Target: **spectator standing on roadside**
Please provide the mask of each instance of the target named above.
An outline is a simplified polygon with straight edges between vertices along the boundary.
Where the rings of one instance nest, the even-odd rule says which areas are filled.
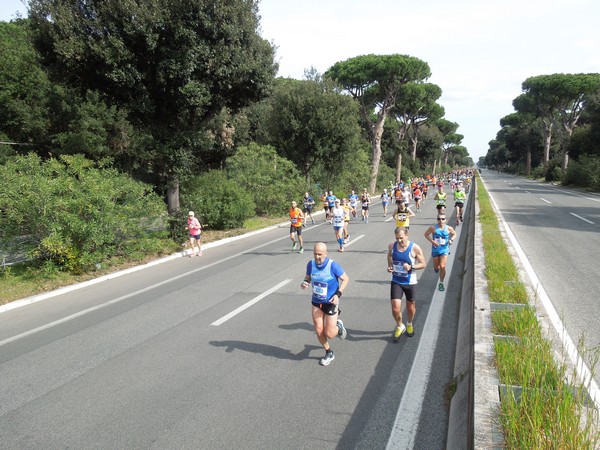
[[[347,332],[342,321],[338,319],[339,313],[339,301],[348,283],[349,279],[344,270],[338,263],[328,258],[326,243],[320,242],[315,244],[313,252],[314,259],[308,262],[304,280],[300,288],[305,289],[312,286],[312,317],[315,330],[319,342],[325,350],[325,356],[319,360],[319,365],[328,366],[335,358],[328,340],[337,336],[345,340]]]
[[[199,221],[195,216],[194,211],[189,211],[188,216],[186,229],[189,231],[189,237],[191,249],[190,257],[196,256],[195,246],[197,245],[198,249],[197,255],[200,256],[202,255],[201,247],[202,233],[201,235],[202,227]]]

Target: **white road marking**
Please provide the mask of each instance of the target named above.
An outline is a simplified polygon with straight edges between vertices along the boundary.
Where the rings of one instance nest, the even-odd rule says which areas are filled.
[[[551,202],[543,198],[541,198],[539,199],[549,204],[553,204]]]
[[[575,217],[586,222],[590,224],[595,224],[595,222],[589,220],[576,214],[571,212],[570,214]]]
[[[451,274],[455,254],[453,251],[447,261],[446,270],[445,291],[440,291],[436,289],[433,295],[429,312],[426,319],[415,356],[399,407],[386,449],[407,449],[414,448],[417,430],[419,423],[415,418],[421,417],[422,403],[430,377],[436,345],[439,334],[445,298],[449,282],[449,275]],[[457,242],[460,236],[460,230],[457,230]]]
[[[364,237],[366,236],[364,235],[360,235],[355,238],[350,240],[349,243],[345,244],[344,243],[344,248],[348,247]]]
[[[232,259],[240,257],[239,254],[235,254],[196,269],[183,273],[179,275],[155,284],[149,286],[145,288],[122,296],[96,306],[92,307],[39,327],[30,330],[0,341],[0,347],[34,334],[83,316],[90,313],[140,294],[144,293],[161,286],[204,270]],[[249,253],[260,248],[282,240],[289,239],[289,234],[279,238],[249,249],[241,253]]]
[[[218,326],[222,324],[235,316],[261,300],[285,285],[291,281],[291,279],[287,279],[249,301],[228,314],[219,319],[211,324],[213,326]]]

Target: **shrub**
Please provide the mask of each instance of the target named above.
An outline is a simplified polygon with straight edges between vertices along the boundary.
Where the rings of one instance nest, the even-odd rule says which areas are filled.
[[[212,170],[185,183],[182,188],[181,195],[181,204],[186,207],[178,221],[184,224],[189,209],[193,210],[202,224],[214,229],[229,229],[242,226],[244,220],[253,216],[255,208],[255,204],[249,192],[233,180],[227,178],[227,173],[222,170]]]
[[[111,168],[103,167],[103,162],[95,163],[80,155],[66,156],[45,161],[33,154],[12,158],[0,167],[0,178],[4,183],[0,196],[0,247],[8,251],[19,243],[30,256],[40,261],[55,265],[61,269],[76,272],[86,270],[107,257],[126,253],[131,242],[147,232],[148,224],[167,219],[164,202],[145,184],[135,181]]]
[[[276,215],[286,213],[292,198],[300,199],[304,191],[305,183],[292,162],[277,155],[276,151],[270,146],[262,146],[252,143],[247,146],[239,148],[234,156],[227,158],[226,163],[227,176],[243,189],[251,194],[256,206],[256,214],[261,215]]]
[[[568,184],[573,184],[586,187],[589,187],[595,190],[600,190],[600,157],[587,155],[583,155],[577,160],[572,160],[569,165],[565,177],[565,182]]]

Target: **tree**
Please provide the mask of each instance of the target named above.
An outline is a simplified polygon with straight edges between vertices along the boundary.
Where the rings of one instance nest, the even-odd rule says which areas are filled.
[[[361,115],[366,123],[371,143],[372,153],[370,184],[369,188],[371,192],[375,192],[381,154],[381,140],[386,119],[397,100],[399,89],[408,82],[421,82],[430,77],[431,73],[427,63],[417,58],[405,55],[394,54],[390,55],[375,55],[371,54],[351,58],[345,61],[336,63],[323,75],[336,81],[359,102]]]
[[[567,139],[571,136],[582,112],[587,98],[600,90],[600,74],[554,74],[531,77],[523,81],[522,88],[524,93],[512,102],[517,111],[537,113],[544,123],[545,143],[545,164],[549,159],[549,152],[553,126],[559,126],[566,134]],[[569,155],[565,138],[562,142],[563,160],[562,166],[565,171],[568,165]]]
[[[459,128],[459,124],[449,121],[445,119],[439,119],[435,121],[435,125],[440,131],[444,137],[442,146],[443,162],[444,166],[448,164],[448,158],[452,151],[453,147],[460,145],[464,136],[461,134],[456,133],[457,129]],[[437,167],[441,167],[441,160]]]
[[[399,124],[399,129],[398,138],[402,141],[407,135],[411,142],[411,156],[414,162],[416,159],[419,127],[432,120],[440,119],[444,114],[444,108],[435,102],[442,95],[442,90],[437,85],[429,83],[407,83],[401,87],[395,104],[391,111],[391,114]],[[397,158],[396,169],[396,182],[400,181],[401,165],[401,153],[399,153]]]
[[[311,170],[318,164],[324,165],[330,172],[339,173],[346,161],[354,157],[359,148],[361,139],[360,118],[357,105],[350,97],[341,94],[334,89],[331,82],[316,80],[306,80],[278,79],[272,96],[267,100],[271,105],[267,119],[271,138],[270,142],[277,150],[278,154],[294,162],[297,168],[310,183]]]
[[[504,133],[498,133],[496,139],[504,141],[510,152],[511,156],[515,158],[514,162],[521,160],[525,157],[526,172],[527,176],[531,174],[532,161],[535,156],[538,165],[542,160],[543,150],[540,143],[540,134],[539,119],[529,114],[516,112],[508,115],[500,119],[500,124]]]
[[[112,104],[123,106],[129,111],[129,118],[138,129],[147,135],[144,152],[151,159],[145,162],[161,187],[166,188],[170,214],[179,209],[178,190],[180,179],[188,175],[195,159],[201,159],[207,140],[203,128],[206,122],[227,107],[233,112],[267,95],[276,70],[273,47],[258,34],[257,1],[243,0],[218,1],[124,0],[30,0],[30,13],[36,46],[52,76],[80,89],[98,91]]]
[[[292,162],[278,155],[274,148],[270,146],[262,146],[252,143],[247,146],[238,148],[237,152],[226,160],[226,170],[229,178],[252,195],[256,208],[256,213],[260,215],[267,214],[281,214],[286,211],[293,196],[297,195],[299,200],[304,190],[305,185],[302,181],[300,174]]]
[[[51,87],[48,78],[39,65],[36,54],[29,40],[28,30],[23,21],[12,23],[0,22],[0,98],[0,133],[4,133],[12,142],[23,144],[15,147],[24,153],[30,151],[35,144],[39,148],[48,143],[49,118],[48,111],[48,98]]]

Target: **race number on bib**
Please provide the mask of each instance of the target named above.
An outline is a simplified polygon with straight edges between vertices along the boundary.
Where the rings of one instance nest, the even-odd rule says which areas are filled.
[[[404,263],[400,262],[394,262],[393,265],[393,270],[396,275],[405,275],[408,273],[404,268]]]
[[[320,300],[327,300],[328,287],[327,283],[319,282],[313,282],[313,293],[314,297]]]

